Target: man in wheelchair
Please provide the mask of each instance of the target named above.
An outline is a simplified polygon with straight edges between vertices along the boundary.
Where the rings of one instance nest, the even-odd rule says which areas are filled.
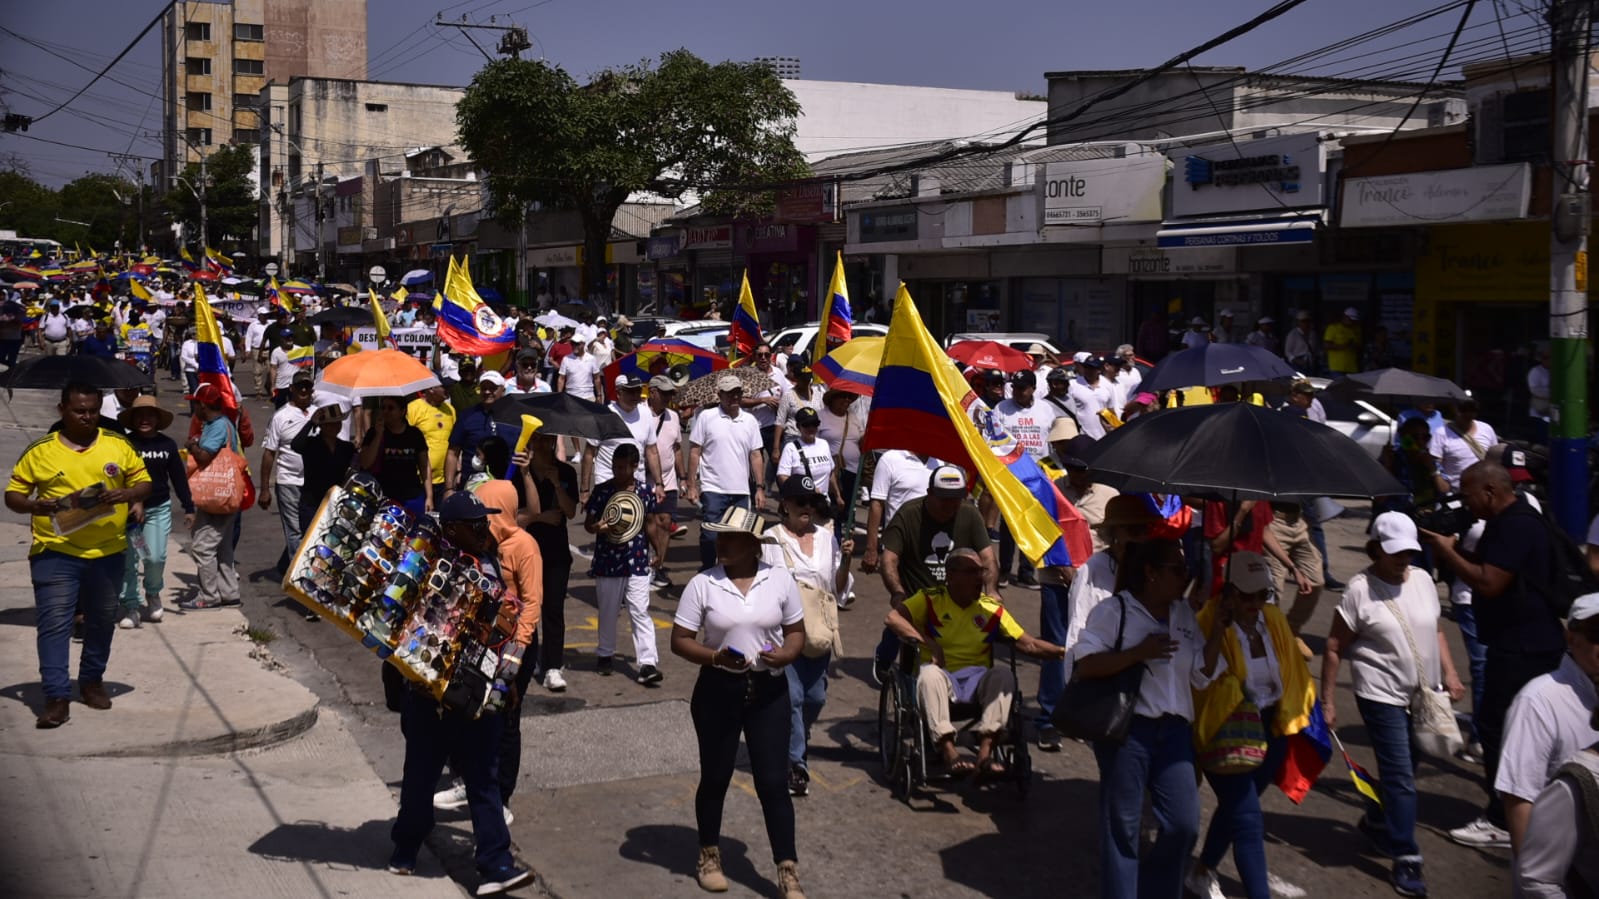
[[[995,740],[1006,728],[1016,687],[1014,676],[1009,668],[993,666],[993,644],[998,641],[1013,641],[1018,652],[1040,659],[1063,660],[1064,648],[1028,635],[996,598],[982,594],[984,566],[977,552],[970,549],[955,549],[945,561],[945,586],[920,590],[888,613],[885,623],[902,641],[920,645],[920,667],[917,673],[917,694],[928,731],[937,742],[949,774],[964,775],[976,771],[995,776],[1004,774],[1003,765],[992,756]],[[979,740],[977,760],[961,758],[955,744],[956,729],[951,720],[952,703],[974,704],[981,707],[980,717],[973,729]]]

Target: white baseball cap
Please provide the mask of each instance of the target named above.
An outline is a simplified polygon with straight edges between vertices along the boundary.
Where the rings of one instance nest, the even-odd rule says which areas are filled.
[[[1269,591],[1272,585],[1272,575],[1264,557],[1257,553],[1248,551],[1233,552],[1228,561],[1228,580],[1240,593],[1253,594]]]
[[[1406,551],[1421,552],[1415,523],[1408,515],[1397,511],[1383,513],[1377,516],[1373,523],[1372,530],[1373,537],[1379,542],[1382,552],[1391,555]]]
[[[497,371],[488,371],[480,374],[478,380],[480,384],[486,382],[491,383],[502,389],[506,386],[506,381],[502,374]]]
[[[1599,593],[1591,593],[1580,596],[1574,600],[1567,617],[1568,626],[1573,623],[1585,621],[1599,616]]]
[[[1360,313],[1358,309],[1354,307],[1347,307],[1344,311],[1345,316],[1354,321],[1358,321],[1360,318]]]

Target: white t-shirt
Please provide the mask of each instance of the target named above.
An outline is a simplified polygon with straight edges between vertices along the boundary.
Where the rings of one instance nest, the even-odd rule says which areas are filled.
[[[1471,447],[1466,436],[1459,434],[1453,423],[1447,422],[1442,426],[1434,430],[1429,445],[1429,453],[1439,461],[1441,473],[1453,491],[1459,489],[1461,476],[1465,469],[1482,459]],[[1469,439],[1484,451],[1500,442],[1493,427],[1484,421],[1476,420]]]
[[[596,373],[593,357],[586,354],[580,357],[573,353],[563,358],[559,370],[559,375],[565,378],[565,392],[573,396],[584,399],[595,400],[594,381]]]
[[[864,433],[869,412],[869,400],[861,398],[852,403],[844,415],[835,415],[824,406],[817,409],[821,423],[818,434],[819,438],[826,441],[833,455],[842,457],[843,469],[847,472],[858,472],[860,468],[860,439]]]
[[[746,398],[780,398],[791,388],[791,383],[784,372],[779,369],[778,365],[774,364],[768,373],[773,383],[772,387],[765,391],[746,392]],[[775,406],[770,407],[763,405],[748,410],[755,418],[760,429],[772,426],[776,423],[777,410]]]
[[[741,410],[734,416],[729,416],[719,407],[702,411],[695,417],[690,436],[691,445],[702,448],[698,475],[700,492],[742,496],[750,496],[750,453],[762,449],[760,429],[754,416]]]
[[[830,477],[834,467],[833,459],[829,445],[818,437],[809,446],[798,440],[784,442],[776,472],[779,477],[803,476],[808,473],[805,465],[809,464],[809,474],[819,492],[825,495],[829,492]]]
[[[1009,434],[1035,459],[1045,458],[1051,452],[1048,438],[1052,425],[1060,413],[1051,403],[1035,398],[1031,405],[1022,408],[1013,398],[1002,401],[994,411]]]
[[[164,336],[164,324],[168,315],[163,308],[158,307],[143,318],[144,322],[150,330],[153,338],[159,342]]]
[[[67,340],[72,334],[71,321],[65,314],[58,314],[52,315],[48,313],[41,317],[40,330],[42,335],[45,340],[58,342]]]
[[[797,387],[791,387],[782,394],[775,414],[774,423],[783,428],[785,439],[798,438],[798,426],[794,418],[803,407],[818,410],[823,406],[822,398],[825,394],[825,387],[813,380],[809,387],[808,394],[800,394]]]
[[[1124,591],[1098,604],[1086,617],[1086,622],[1075,645],[1070,651],[1073,663],[1089,656],[1115,650],[1118,630],[1122,632],[1121,650],[1136,646],[1152,635],[1161,634],[1178,643],[1178,648],[1171,658],[1148,660],[1135,709],[1135,715],[1151,718],[1176,714],[1191,722],[1193,718],[1193,692],[1206,689],[1227,667],[1219,659],[1209,676],[1203,672],[1205,642],[1194,613],[1185,601],[1170,604],[1166,622],[1158,622],[1144,605]],[[1125,627],[1120,624],[1123,601],[1125,605]]]
[[[181,367],[184,372],[198,372],[197,341],[191,338],[183,342],[180,349],[180,359]]]
[[[299,369],[290,363],[287,350],[280,346],[273,349],[269,358],[269,365],[274,374],[274,388],[279,390],[288,389],[292,384],[292,379]]]
[[[901,450],[890,450],[883,453],[878,459],[869,496],[873,500],[881,500],[885,504],[883,521],[886,525],[906,502],[926,495],[930,476],[940,463],[930,457],[925,463],[912,452]]]
[[[1072,649],[1078,641],[1091,611],[1104,600],[1114,595],[1118,564],[1108,551],[1094,552],[1076,573],[1068,591],[1069,617],[1065,640],[1062,645],[1067,649],[1066,666],[1066,679],[1070,681],[1072,672]]]
[[[787,570],[760,562],[748,594],[741,593],[727,576],[723,566],[718,565],[696,575],[685,585],[674,620],[675,625],[696,631],[702,645],[718,649],[731,647],[743,654],[755,671],[769,670],[758,654],[769,648],[775,649],[784,643],[782,628],[804,620],[803,606],[797,585]]]
[[[1203,331],[1195,331],[1191,329],[1184,332],[1181,341],[1184,347],[1188,349],[1197,348],[1207,346],[1211,342],[1209,334]]]
[[[1599,515],[1596,515],[1591,522],[1587,533],[1586,544],[1590,546],[1599,546]]]
[[[553,392],[550,383],[541,378],[536,377],[532,385],[527,390],[522,388],[518,379],[513,378],[506,384],[505,391],[506,395],[527,395]]]
[[[1406,616],[1422,659],[1421,666],[1429,687],[1440,683],[1437,634],[1440,607],[1433,579],[1419,568],[1408,568],[1404,585],[1394,586],[1365,570],[1351,577],[1336,611],[1356,637],[1344,654],[1351,662],[1354,691],[1358,697],[1389,705],[1407,707],[1418,687],[1417,666],[1402,626],[1386,604],[1391,599]]]
[[[1097,440],[1103,438],[1106,432],[1098,413],[1109,408],[1113,400],[1112,390],[1102,379],[1095,385],[1090,386],[1085,379],[1080,377],[1073,380],[1069,388],[1068,396],[1078,423],[1082,433]]]
[[[304,459],[292,449],[292,442],[299,434],[314,412],[314,408],[301,409],[291,402],[274,412],[262,441],[262,449],[276,451],[275,470],[275,481],[286,486],[302,486],[304,482]]]
[[[800,547],[799,538],[779,523],[767,529],[764,534],[777,542],[762,544],[762,562],[788,570],[795,580],[809,583],[836,601],[836,574],[842,562],[839,541],[831,530],[817,526],[812,535],[812,551],[808,556]]]
[[[1537,365],[1528,371],[1526,380],[1530,396],[1529,405],[1529,415],[1546,420],[1550,418],[1551,372],[1547,366]]]
[[[618,403],[612,402],[607,406],[619,416],[632,434],[632,438],[616,438],[604,441],[587,440],[588,446],[597,448],[594,466],[594,485],[603,483],[612,479],[612,459],[616,448],[624,443],[633,443],[639,450],[638,480],[648,482],[648,475],[644,460],[644,448],[652,442],[657,420],[646,404],[640,403],[630,412],[624,411]]]
[[[657,422],[656,429],[652,432],[660,463],[662,484],[664,490],[669,492],[679,490],[679,484],[676,467],[680,444],[682,439],[681,417],[679,413],[666,408],[656,418]]]
[[[1533,802],[1563,764],[1599,741],[1599,732],[1590,725],[1592,712],[1599,699],[1594,683],[1569,654],[1564,656],[1556,670],[1530,680],[1516,695],[1506,717],[1501,758],[1494,785],[1496,791]]]

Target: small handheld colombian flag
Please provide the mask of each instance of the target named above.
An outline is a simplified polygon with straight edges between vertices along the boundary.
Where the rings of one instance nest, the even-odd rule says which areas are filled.
[[[1380,797],[1380,781],[1360,765],[1354,761],[1334,732],[1332,737],[1337,749],[1341,755],[1357,792],[1374,803],[1380,808],[1382,804]]]
[[[828,294],[825,298],[818,331],[813,347],[813,365],[820,362],[831,349],[830,344],[848,342],[852,337],[852,315],[841,252],[837,256]]]
[[[751,355],[762,340],[758,316],[746,270],[743,274],[738,304],[733,313],[729,331],[729,343],[737,357],[745,357]]]

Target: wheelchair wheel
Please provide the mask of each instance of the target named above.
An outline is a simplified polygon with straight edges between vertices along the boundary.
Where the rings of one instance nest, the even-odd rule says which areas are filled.
[[[906,718],[909,711],[904,704],[898,678],[890,678],[880,690],[878,717],[878,734],[879,756],[884,781],[896,795],[901,795],[909,780],[909,773],[912,766],[907,752],[906,739],[909,735],[906,725]]]

